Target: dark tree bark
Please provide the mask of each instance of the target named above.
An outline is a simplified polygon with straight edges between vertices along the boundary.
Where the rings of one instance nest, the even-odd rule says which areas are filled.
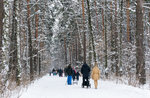
[[[116,75],[117,77],[118,75],[118,68],[119,70],[118,65],[118,38],[117,23],[117,0],[113,0],[115,1],[115,10],[114,21],[112,21],[112,32],[111,37],[112,35],[111,42],[111,48],[112,56],[111,54],[112,68],[112,73],[113,71]]]
[[[130,0],[125,1],[127,2],[127,9],[126,13],[127,17],[127,39],[130,43],[130,9],[129,11],[130,5]]]
[[[103,24],[102,31],[102,38],[104,39],[105,27],[105,23],[104,25],[105,20],[104,17],[105,19],[104,14],[104,9],[102,8],[102,26]],[[104,4],[102,1],[102,7]]]
[[[122,67],[122,36],[123,28],[122,24],[123,20],[123,0],[121,0],[120,5],[120,10],[121,8],[120,14],[120,18],[121,16],[120,21],[120,28],[119,41],[119,46],[120,44],[119,49],[119,67]],[[120,76],[122,73],[119,73]]]
[[[136,11],[136,58],[137,62],[136,67],[136,77],[139,81],[140,84],[145,84],[146,82],[145,66],[145,59],[144,50],[144,46],[143,42],[144,36],[143,21],[143,4],[142,0],[137,0]]]
[[[96,21],[97,27],[96,25],[97,29],[97,32],[100,33],[99,28],[98,20],[98,16],[97,9],[96,0],[94,1],[95,9],[96,17]]]
[[[38,13],[38,6],[36,3],[35,10],[35,14],[36,12],[35,19],[35,40],[36,38],[34,45],[35,43],[34,50],[34,66],[33,64],[34,70],[35,75],[37,73],[38,63],[37,64],[38,58],[38,33],[39,19],[37,11]],[[36,1],[37,3],[37,0]]]
[[[13,5],[13,11],[12,16],[13,14],[12,21],[12,29],[11,38],[10,47],[10,51],[9,55],[10,53],[9,66],[9,75],[12,80],[15,80],[18,85],[19,85],[19,76],[18,78],[19,73],[18,60],[18,56],[16,55],[18,55],[17,51],[18,53],[17,46],[17,19],[16,21],[17,17],[16,19],[17,15],[17,11],[16,13],[17,9],[17,6],[18,0],[14,0]]]
[[[3,29],[3,23],[4,13],[4,9],[3,0],[0,0],[0,71],[1,73],[2,63],[2,43]]]
[[[39,69],[39,77],[41,74],[41,55],[42,54],[38,53],[38,59],[39,67],[38,65]]]
[[[65,63],[67,66],[67,50],[66,41],[66,37],[64,37],[64,44],[65,56]]]
[[[30,81],[32,81],[34,77],[33,76],[34,72],[33,67],[33,60],[32,62],[33,57],[31,56],[33,56],[32,51],[32,37],[30,23],[30,5],[29,4],[30,0],[27,0],[27,18],[28,32],[28,37],[29,49],[28,47],[29,53],[29,60],[30,64],[29,62],[30,66]]]
[[[111,23],[110,30],[111,28],[111,52],[114,52],[115,45],[113,44],[115,43],[114,40],[115,39],[114,36],[114,27],[113,14],[113,5],[111,1],[110,5],[111,11],[111,15],[110,19]],[[111,71],[114,72],[114,65],[115,64],[111,63]],[[113,63],[114,56],[115,55],[111,55],[111,60]]]
[[[75,53],[76,60],[76,64],[77,66],[78,56],[78,42],[77,44],[78,37],[76,33],[75,40],[75,51],[76,55]]]
[[[150,11],[149,13],[149,24],[150,22]]]
[[[117,0],[115,0],[115,29],[114,27],[115,31],[115,65],[116,73],[115,71],[117,77],[118,75],[119,68],[118,61],[118,34],[117,25],[118,27],[117,23],[118,23],[117,19],[118,15],[117,8]]]
[[[87,7],[88,5],[87,9],[88,15],[88,19],[89,33],[89,64],[91,67],[92,53],[91,52],[93,48],[93,53],[94,61],[96,61],[96,55],[95,50],[94,39],[92,27],[91,16],[90,8],[90,4],[89,0],[87,0]]]
[[[105,0],[105,12],[104,21],[104,25],[105,31],[104,29],[105,33],[104,31],[105,44],[105,48],[104,50],[105,56],[105,69],[107,69],[108,63],[107,59],[108,61],[107,51],[107,15],[106,17],[107,13],[107,0]],[[107,79],[108,77],[108,73],[105,73],[106,77]]]
[[[72,64],[72,43],[69,47],[69,54],[70,60],[70,64]]]

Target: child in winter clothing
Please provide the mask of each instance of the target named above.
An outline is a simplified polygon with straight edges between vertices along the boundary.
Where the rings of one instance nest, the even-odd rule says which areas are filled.
[[[75,81],[76,73],[77,73],[75,69],[73,67],[73,74],[72,75],[73,81]]]
[[[77,67],[75,68],[73,68],[73,72],[72,76],[73,80],[73,84],[78,84],[80,74],[78,70],[77,71]]]

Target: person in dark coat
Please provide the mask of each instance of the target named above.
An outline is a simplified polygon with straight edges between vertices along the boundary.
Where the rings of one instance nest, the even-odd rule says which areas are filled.
[[[62,77],[63,71],[64,70],[60,69],[58,70],[59,76],[60,77]]]
[[[73,67],[73,74],[72,75],[73,81],[75,81],[76,71]]]
[[[49,72],[50,77],[52,72],[50,71],[49,71]]]
[[[76,66],[76,77],[77,81],[79,81],[80,71],[79,72],[79,68],[80,67]]]
[[[52,73],[54,73],[56,71],[53,67]]]
[[[67,67],[68,67],[67,65],[64,69],[64,74],[67,78]]]
[[[83,76],[83,82],[82,84],[83,88],[85,84],[88,88],[89,84],[89,80],[90,72],[90,67],[85,63],[87,62],[85,62],[82,67],[81,70],[81,72]]]
[[[53,68],[52,72],[54,77],[56,74],[57,76],[57,72],[56,69]]]
[[[72,78],[73,70],[71,66],[71,65],[70,63],[66,70],[68,76],[67,79],[67,84],[70,85],[72,84]]]
[[[76,77],[77,81],[79,81],[79,78],[80,74],[77,70]]]

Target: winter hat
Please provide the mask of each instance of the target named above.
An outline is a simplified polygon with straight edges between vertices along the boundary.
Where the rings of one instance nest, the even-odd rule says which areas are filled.
[[[97,61],[95,61],[95,65],[93,65],[98,67],[98,65]]]

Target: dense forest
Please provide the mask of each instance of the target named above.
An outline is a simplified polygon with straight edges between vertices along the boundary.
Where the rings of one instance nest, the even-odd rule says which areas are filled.
[[[31,83],[35,80],[43,76],[49,72],[53,68],[63,68],[70,64],[73,66],[77,66],[81,67],[85,61],[91,67],[93,67],[94,62],[97,61],[101,72],[101,79],[115,80],[119,83],[122,83],[134,86],[138,86],[146,84],[150,84],[150,13],[150,0],[0,0],[0,96],[7,98],[11,90],[18,88],[24,87]]]

